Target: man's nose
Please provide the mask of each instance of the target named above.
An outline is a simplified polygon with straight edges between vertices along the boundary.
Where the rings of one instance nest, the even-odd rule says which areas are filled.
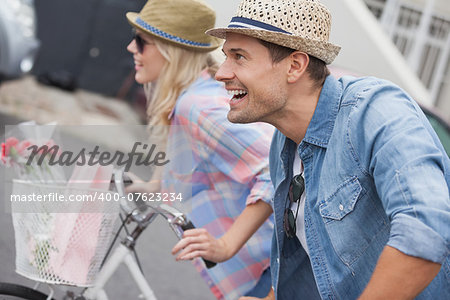
[[[234,75],[234,74],[226,60],[226,61],[222,63],[215,75],[215,79],[218,81],[222,81],[223,82],[233,79]]]

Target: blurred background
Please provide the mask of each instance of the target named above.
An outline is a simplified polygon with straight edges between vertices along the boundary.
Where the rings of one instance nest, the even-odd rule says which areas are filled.
[[[24,120],[35,120],[41,124],[55,121],[63,125],[119,124],[124,125],[144,124],[145,120],[145,99],[142,87],[135,83],[133,59],[125,48],[132,38],[131,28],[124,17],[127,11],[140,11],[146,0],[0,0],[0,125],[12,125]],[[341,53],[330,67],[335,76],[348,75],[362,76],[371,75],[391,80],[412,95],[423,108],[446,148],[450,152],[450,12],[450,0],[321,0],[331,10],[333,17],[331,41],[343,47]],[[142,251],[152,255],[144,255],[143,263],[158,295],[165,299],[174,299],[174,295],[186,299],[213,299],[206,286],[189,263],[176,264],[168,252],[176,241],[169,231],[161,224],[149,238]],[[1,281],[21,282],[20,277],[14,273],[14,244],[10,216],[1,215],[0,247]],[[217,11],[217,26],[226,26],[236,10],[240,0],[204,0]],[[126,299],[131,286],[125,272],[110,285],[119,299]]]
[[[128,11],[139,11],[146,1],[142,0],[92,0],[88,1],[58,0],[2,0],[0,11],[0,73],[3,79],[16,78],[29,71],[41,82],[69,90],[82,89],[110,97],[121,99],[139,110],[144,104],[142,89],[135,83],[132,57],[125,49],[131,38],[131,28],[123,15]],[[332,41],[342,46],[342,51],[331,67],[335,74],[372,75],[388,79],[400,85],[424,106],[433,110],[448,121],[450,117],[450,3],[446,0],[322,0],[332,10],[333,22]],[[218,12],[217,26],[226,26],[239,4],[239,0],[205,0]]]

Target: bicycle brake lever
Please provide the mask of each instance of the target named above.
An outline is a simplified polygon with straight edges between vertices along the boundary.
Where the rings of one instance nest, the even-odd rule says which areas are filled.
[[[163,215],[166,219],[171,227],[178,237],[180,239],[182,239],[184,231],[191,229],[195,229],[195,227],[191,221],[187,219],[187,218],[183,213],[172,207],[168,205],[164,204],[160,204],[158,208],[154,208]],[[208,269],[214,267],[217,263],[202,258],[205,264]]]
[[[129,215],[133,213],[133,209],[129,207],[127,201],[124,199],[127,199],[127,194],[125,190],[125,186],[126,186],[132,183],[132,182],[124,173],[124,169],[114,169],[113,172],[113,178],[111,179],[111,183],[114,183],[114,186],[116,190],[120,197],[120,205],[123,211],[128,215]]]
[[[185,215],[177,209],[173,207],[166,204],[161,204],[157,207],[155,207],[156,211],[157,209],[169,223],[174,224],[181,225],[185,224],[185,223],[187,219]]]
[[[125,187],[123,180],[123,169],[114,169],[113,172],[113,177],[114,185],[116,190],[120,196],[121,197],[126,196]],[[124,205],[121,200],[121,206],[124,211],[128,214],[129,214],[133,211],[130,211],[129,207],[125,205]]]
[[[113,172],[113,178],[111,181],[113,182],[116,189],[120,196],[124,196],[125,194],[125,187],[123,181],[123,170],[121,169],[114,169]]]

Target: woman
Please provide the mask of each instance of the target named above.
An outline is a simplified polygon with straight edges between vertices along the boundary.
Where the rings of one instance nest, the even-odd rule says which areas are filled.
[[[220,46],[219,40],[203,33],[215,25],[215,12],[199,0],[149,0],[139,13],[127,13],[128,22],[136,29],[136,36],[126,49],[133,54],[136,72],[135,79],[145,87],[148,100],[148,124],[153,135],[162,135],[167,143],[167,153],[180,152],[188,148],[192,158],[189,163],[184,159],[170,158],[173,164],[165,166],[163,171],[152,174],[155,184],[146,191],[180,191],[186,181],[182,174],[189,173],[189,198],[184,192],[182,201],[176,204],[186,213],[198,229],[185,231],[184,237],[172,250],[177,256],[177,260],[187,260],[199,257],[220,263],[208,270],[198,258],[193,262],[218,299],[236,299],[241,295],[266,296],[270,288],[269,255],[273,224],[269,217],[272,211],[270,204],[273,192],[268,172],[268,155],[272,128],[264,124],[250,125],[231,124],[227,119],[229,97],[222,85],[213,79],[217,64],[210,52]]]

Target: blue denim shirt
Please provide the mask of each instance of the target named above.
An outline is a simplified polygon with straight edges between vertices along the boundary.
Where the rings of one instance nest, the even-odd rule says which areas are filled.
[[[270,154],[270,170],[275,189],[274,203],[275,227],[272,246],[271,263],[273,285],[277,299],[356,299],[362,292],[370,279],[383,248],[388,245],[410,255],[442,264],[441,272],[416,299],[450,299],[449,239],[450,235],[449,159],[428,121],[416,103],[403,91],[389,82],[374,78],[360,78],[344,77],[338,80],[329,75],[324,85],[314,114],[303,140],[298,146],[279,131],[275,131]],[[292,165],[296,152],[303,161],[306,186],[305,231],[310,258],[305,252],[297,238],[287,239],[283,230],[283,219],[288,187],[293,174]]]

